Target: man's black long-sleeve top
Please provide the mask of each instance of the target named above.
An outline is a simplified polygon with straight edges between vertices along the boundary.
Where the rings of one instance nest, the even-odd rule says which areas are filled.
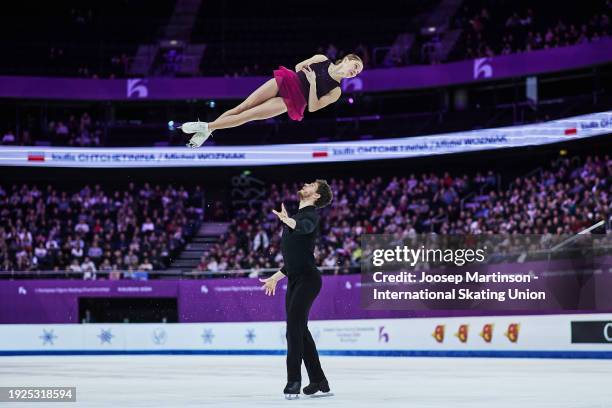
[[[319,273],[315,263],[314,252],[315,244],[315,240],[319,230],[319,216],[314,205],[311,205],[300,208],[294,217],[296,225],[294,229],[284,224],[281,241],[281,250],[284,260],[284,265],[281,272],[289,277],[293,276]]]

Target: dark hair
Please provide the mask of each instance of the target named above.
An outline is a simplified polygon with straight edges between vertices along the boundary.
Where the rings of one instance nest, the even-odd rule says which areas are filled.
[[[363,67],[363,62],[361,58],[357,55],[352,53],[347,55],[342,58],[338,59],[335,63],[335,64],[339,64],[340,63],[345,59],[357,61],[361,63]]]
[[[322,208],[326,206],[331,203],[333,196],[331,189],[326,180],[318,179],[316,181],[318,184],[317,193],[321,196],[313,204],[318,208]]]

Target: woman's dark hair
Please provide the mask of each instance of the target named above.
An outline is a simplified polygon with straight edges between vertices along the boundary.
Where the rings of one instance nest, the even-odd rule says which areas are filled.
[[[319,179],[315,181],[318,183],[317,193],[321,196],[315,201],[314,205],[318,208],[322,208],[326,206],[331,203],[333,196],[331,189],[326,180]]]
[[[354,54],[349,54],[339,59],[335,62],[335,64],[339,64],[340,63],[345,59],[356,61],[360,62],[362,65],[363,67],[363,62],[361,58],[358,55]]]

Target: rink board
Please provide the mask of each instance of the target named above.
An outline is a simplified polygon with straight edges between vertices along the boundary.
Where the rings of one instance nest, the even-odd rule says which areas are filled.
[[[530,315],[388,319],[310,320],[309,328],[320,352],[329,355],[430,356],[605,358],[612,358],[612,314],[567,314],[563,315]],[[227,323],[114,324],[6,324],[0,326],[0,355],[46,354],[284,354],[286,349],[285,322],[233,322]]]

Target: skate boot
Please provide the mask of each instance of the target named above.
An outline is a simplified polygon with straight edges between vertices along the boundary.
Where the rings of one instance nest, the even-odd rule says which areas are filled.
[[[301,383],[300,381],[289,381],[285,387],[283,392],[285,396],[285,398],[290,400],[299,398]]]
[[[322,381],[318,382],[312,382],[307,386],[303,388],[303,393],[311,397],[319,397],[330,396],[334,393],[330,393],[330,388],[327,379],[323,379]]]
[[[209,131],[207,122],[202,122],[198,120],[197,122],[188,122],[184,123],[180,126],[178,126],[184,133],[189,134],[200,132],[202,133],[206,133]]]
[[[194,134],[186,145],[187,147],[194,148],[200,147],[208,138],[213,133],[211,132],[204,133],[202,132],[198,132]]]

